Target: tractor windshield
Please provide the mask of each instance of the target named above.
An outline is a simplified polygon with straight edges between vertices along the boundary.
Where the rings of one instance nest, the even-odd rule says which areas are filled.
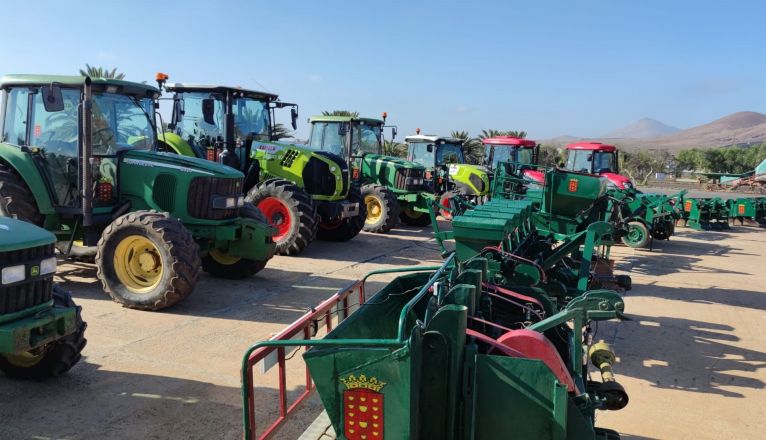
[[[421,165],[429,169],[433,168],[435,164],[435,157],[434,144],[427,142],[411,142],[409,145],[408,160]],[[431,147],[431,151],[428,151],[429,144]]]
[[[566,169],[578,172],[591,173],[599,174],[609,172],[616,172],[614,152],[609,152],[590,150],[569,150],[567,161]]]
[[[439,166],[447,164],[460,164],[465,162],[461,145],[445,143],[438,145],[436,158],[436,162]]]
[[[216,100],[210,93],[204,92],[183,92],[177,94],[177,100],[175,105],[180,105],[180,111],[174,116],[175,120],[175,132],[192,147],[204,147],[213,143],[220,137],[223,138],[224,118],[224,113],[223,102],[220,96]],[[213,98],[212,105],[213,114],[212,123],[205,120],[203,113],[203,100]]]
[[[255,140],[268,141],[270,138],[270,122],[268,102],[257,100],[253,98],[239,98],[235,100],[232,110],[235,116],[235,137],[245,138],[251,134]]]
[[[499,162],[514,162],[524,164],[533,164],[534,156],[534,148],[523,148],[515,146],[486,144],[485,149],[485,163],[489,164],[494,169]]]
[[[381,150],[381,125],[374,125],[364,122],[358,122],[353,124],[352,137],[352,152],[354,156],[360,156],[365,153],[374,154],[380,154]]]
[[[108,93],[93,94],[92,105],[92,134],[93,154],[98,155],[111,155],[126,149],[136,149],[147,150],[152,149],[155,143],[155,131],[153,123],[154,104],[150,98],[138,99],[132,96]]]

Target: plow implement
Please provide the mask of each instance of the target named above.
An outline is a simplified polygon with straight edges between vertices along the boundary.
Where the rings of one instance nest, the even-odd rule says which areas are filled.
[[[730,208],[726,201],[716,197],[714,198],[683,198],[683,216],[684,226],[697,230],[712,230],[729,229],[729,218]]]

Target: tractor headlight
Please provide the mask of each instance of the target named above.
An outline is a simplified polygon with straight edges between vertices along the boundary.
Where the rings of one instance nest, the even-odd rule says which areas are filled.
[[[2,284],[6,285],[22,281],[25,279],[26,271],[25,265],[16,265],[2,268],[1,275]]]
[[[56,272],[57,264],[56,257],[51,257],[41,261],[39,267],[40,269],[38,274],[43,275],[52,274]]]
[[[423,179],[421,178],[406,178],[405,183],[407,185],[422,185],[423,183]]]
[[[232,209],[244,206],[244,196],[216,196],[213,200],[213,209]]]

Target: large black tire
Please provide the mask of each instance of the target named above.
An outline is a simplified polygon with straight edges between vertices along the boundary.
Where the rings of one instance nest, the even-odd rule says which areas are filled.
[[[264,268],[268,260],[263,261],[241,258],[235,258],[228,256],[224,253],[218,253],[214,251],[205,256],[202,260],[202,267],[204,271],[215,277],[229,279],[242,279],[250,277]],[[261,222],[267,225],[267,220],[261,211],[251,203],[246,203],[240,210],[240,216],[247,218],[251,218]]]
[[[198,246],[189,230],[177,219],[173,218],[167,213],[151,211],[136,211],[122,216],[113,221],[104,231],[98,243],[98,249],[96,257],[97,276],[102,283],[104,291],[110,295],[113,300],[129,308],[155,311],[168,307],[186,298],[194,289],[201,267]]]
[[[84,336],[87,325],[81,318],[81,307],[76,305],[72,299],[71,294],[55,284],[53,290],[54,308],[76,308],[76,330],[71,334],[52,342],[29,354],[35,355],[33,359],[27,359],[23,362],[18,362],[14,356],[0,355],[0,369],[9,377],[24,379],[39,380],[58,376],[70,370],[81,358],[81,353],[87,342]]]
[[[246,197],[246,201],[251,203],[261,210],[270,224],[279,230],[278,234],[273,237],[276,244],[276,253],[282,255],[295,255],[304,250],[316,237],[318,226],[316,208],[311,197],[302,189],[289,180],[275,179],[268,179],[250,190]]]
[[[0,164],[0,216],[11,217],[37,225],[42,227],[44,220],[44,216],[40,214],[33,196],[27,185],[13,169],[3,164]]]
[[[362,187],[361,192],[366,208],[367,215],[363,230],[367,232],[380,233],[385,233],[392,229],[398,223],[400,214],[400,206],[394,194],[385,187],[378,185],[370,184]]]
[[[366,213],[366,206],[362,197],[360,189],[356,186],[352,185],[349,191],[347,201],[358,204],[359,211],[357,216],[343,219],[333,223],[326,223],[320,222],[316,238],[327,241],[334,241],[338,242],[347,241],[357,236],[361,231],[365,225]]]
[[[400,214],[400,220],[405,224],[409,226],[419,227],[423,227],[431,224],[430,215],[426,213],[415,211],[406,207],[401,209]]]

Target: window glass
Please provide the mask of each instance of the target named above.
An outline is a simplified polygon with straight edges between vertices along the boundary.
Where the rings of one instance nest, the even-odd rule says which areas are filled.
[[[590,173],[593,157],[593,152],[586,150],[569,150],[567,161],[567,169],[572,171],[579,172]]]
[[[107,93],[93,94],[92,107],[92,146],[94,155],[115,155],[119,150],[132,149],[152,149],[155,141],[155,132],[151,114],[146,111],[149,99],[139,101],[131,96]]]
[[[214,124],[210,124],[204,121],[202,106],[203,99],[211,98],[211,94],[202,92],[186,92],[178,94],[183,98],[183,113],[180,120],[176,124],[176,133],[182,137],[187,143],[193,147],[206,147],[214,142],[217,137],[223,136],[224,122],[224,113],[223,104],[221,99],[216,99],[214,103]]]
[[[35,93],[33,100],[32,115],[30,122],[32,127],[30,145],[44,149],[46,153],[62,155],[69,157],[77,157],[78,141],[78,106],[80,99],[80,90],[63,88],[62,93],[64,109],[56,112],[47,112],[44,105],[42,92]]]
[[[380,142],[381,132],[381,125],[373,125],[362,122],[353,124],[352,151],[354,155],[361,155],[364,153],[379,154],[381,150]]]
[[[594,155],[593,169],[595,173],[600,173],[615,172],[614,159],[614,153],[610,152],[596,152]]]
[[[332,123],[321,123],[315,124],[321,132],[321,144],[319,148],[324,151],[332,152],[345,158],[347,155],[344,136],[339,134],[340,124],[344,124],[339,122],[334,122]],[[313,135],[312,137],[312,146],[313,144]]]
[[[436,153],[436,162],[438,165],[453,164],[457,164],[464,163],[463,153],[460,144],[450,144],[446,143],[438,145]]]
[[[28,89],[15,88],[10,90],[6,94],[6,112],[3,130],[2,141],[16,145],[25,145],[27,127],[26,123],[29,91]]]
[[[235,138],[239,137],[243,139],[252,134],[256,140],[269,140],[269,124],[270,120],[269,113],[268,102],[264,101],[260,101],[250,98],[237,98],[233,105],[233,110],[235,117]]]
[[[310,136],[310,147],[311,147],[317,150],[322,150],[322,141],[323,133],[328,124],[324,123],[317,122],[312,125],[312,130]]]
[[[435,163],[434,152],[428,152],[428,145],[434,145],[427,142],[411,142],[410,152],[408,160],[420,164],[427,168],[433,168]]]

